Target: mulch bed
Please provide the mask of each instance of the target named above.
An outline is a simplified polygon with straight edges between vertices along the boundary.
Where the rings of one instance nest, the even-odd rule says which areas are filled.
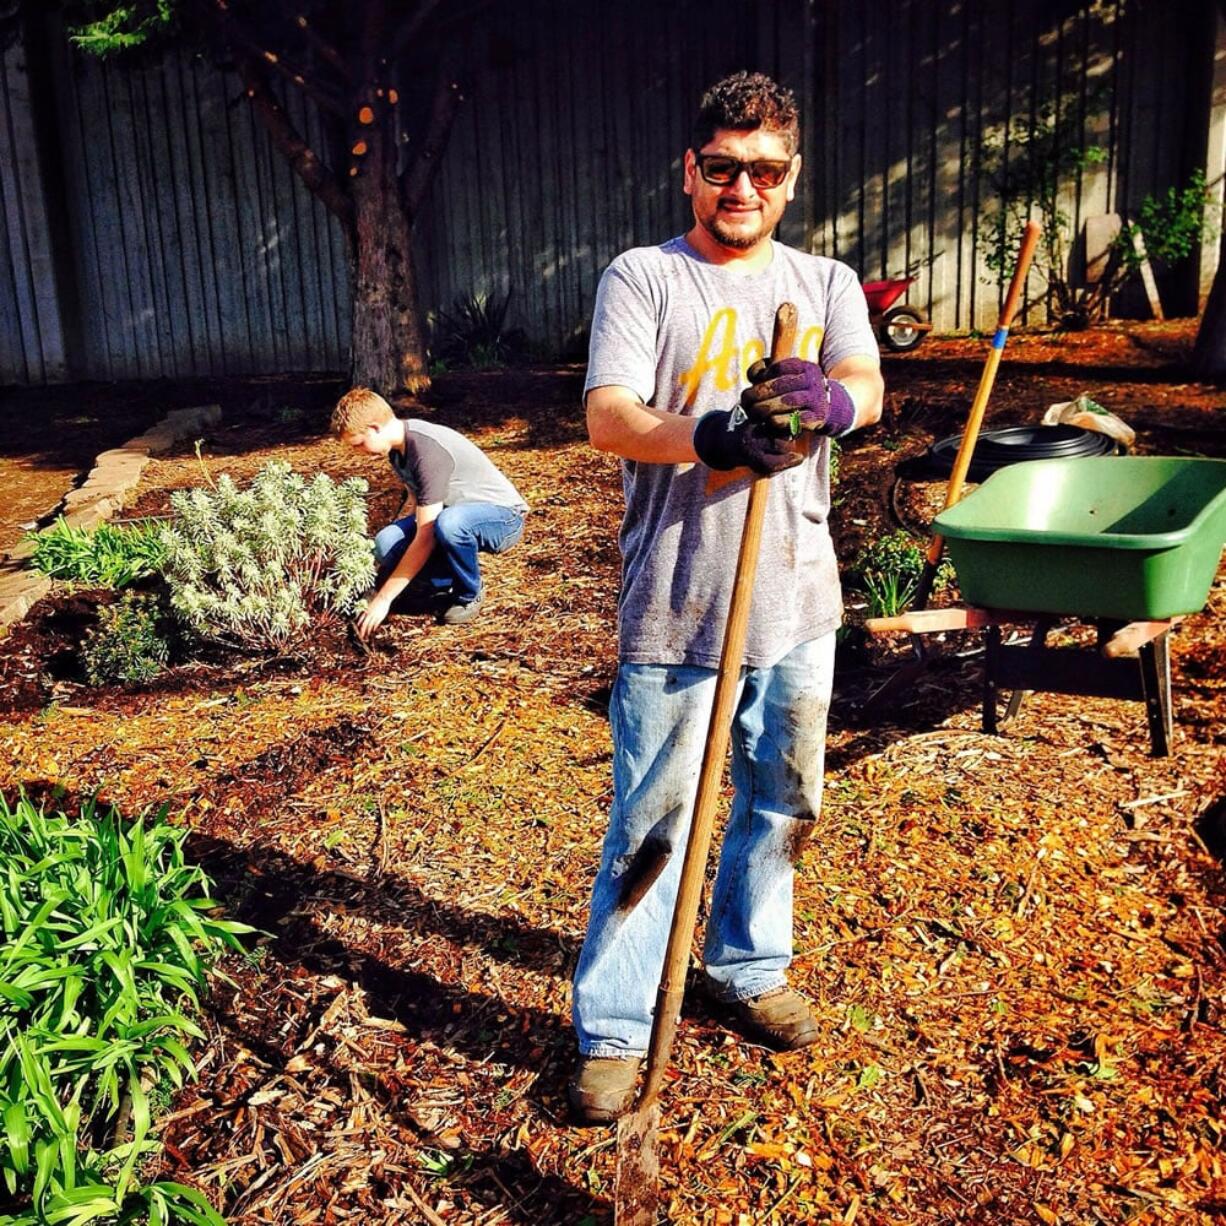
[[[487,564],[489,608],[471,627],[441,628],[425,617],[394,617],[364,653],[337,627],[285,658],[223,656],[183,663],[149,686],[87,689],[76,675],[73,651],[100,595],[56,592],[0,645],[0,784],[66,806],[95,791],[129,812],[168,802],[230,912],[269,933],[249,960],[229,959],[209,998],[200,1081],[179,1093],[162,1125],[164,1174],[200,1186],[234,1222],[607,1223],[611,1218],[612,1134],[568,1126],[563,1085],[572,1060],[568,992],[611,791],[606,703],[614,669],[620,484],[616,462],[586,446],[575,368],[446,376],[422,412],[473,434],[534,506],[523,543]],[[813,997],[825,1031],[813,1049],[776,1057],[733,1037],[697,1002],[687,1005],[663,1102],[662,1176],[669,1221],[680,1223],[1211,1223],[1226,1213],[1223,856],[1226,851],[1226,570],[1203,613],[1185,620],[1173,644],[1176,743],[1171,758],[1151,759],[1140,705],[1033,694],[1000,738],[980,732],[978,639],[956,634],[890,721],[862,727],[857,708],[907,655],[905,642],[871,644],[842,667],[830,729],[824,822],[797,875],[795,983]],[[1187,323],[1012,338],[991,405],[991,422],[1033,422],[1047,404],[1085,391],[1137,427],[1141,451],[1226,455],[1221,392],[1186,382]],[[940,483],[898,479],[898,466],[962,424],[987,342],[929,339],[912,356],[888,358],[886,420],[847,445],[833,526],[842,558],[898,523],[922,529],[940,501]],[[371,477],[371,526],[391,516],[399,496],[379,469],[325,438],[326,395],[287,411],[230,414],[196,457],[191,447],[149,464],[132,516],[165,513],[169,491],[226,471],[245,479],[275,455],[304,470]]]

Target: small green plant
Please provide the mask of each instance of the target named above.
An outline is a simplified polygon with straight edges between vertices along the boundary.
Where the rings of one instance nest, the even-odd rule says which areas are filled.
[[[164,558],[164,551],[160,525],[152,523],[124,527],[104,524],[92,530],[73,527],[61,515],[51,527],[30,537],[34,546],[31,562],[37,570],[50,577],[100,587],[123,588],[157,572]]]
[[[268,463],[247,489],[240,490],[228,475],[221,476],[213,489],[197,488],[172,494],[173,521],[162,530],[167,559],[163,571],[170,588],[172,610],[199,637],[244,648],[283,650],[304,635],[316,619],[350,612],[374,580],[374,563],[366,533],[365,482],[354,478],[338,484],[321,472],[308,481],[281,461]]]
[[[444,368],[463,367],[482,369],[501,367],[522,357],[527,346],[522,331],[506,329],[506,318],[511,296],[509,292],[501,299],[482,294],[471,294],[457,298],[450,310],[440,310],[432,322],[431,357]]]
[[[837,438],[831,437],[829,441],[829,485],[832,492],[835,488],[840,476],[842,453],[842,446]]]
[[[145,594],[126,592],[116,604],[100,609],[97,625],[87,635],[80,650],[86,681],[93,686],[117,682],[140,682],[150,680],[164,670],[169,659],[170,643],[158,628],[162,612],[157,600]]]
[[[867,596],[870,617],[885,617],[896,616],[907,608],[914,596],[924,569],[925,554],[919,542],[903,530],[899,530],[876,540],[860,552],[852,566],[852,576]],[[948,585],[954,573],[948,561],[943,561],[937,571],[932,590],[939,590]]]
[[[161,1148],[152,1135],[150,1089],[165,1077],[176,1087],[197,1073],[186,1044],[203,1034],[191,1015],[210,962],[251,928],[217,918],[208,879],[182,855],[187,831],[168,824],[165,811],[130,822],[89,802],[77,816],[44,812],[23,795],[12,807],[0,796],[0,925],[0,1122],[0,1195],[14,1212],[2,1219],[17,1226],[104,1221],[225,1226],[201,1193],[173,1182],[140,1183],[139,1167]]]

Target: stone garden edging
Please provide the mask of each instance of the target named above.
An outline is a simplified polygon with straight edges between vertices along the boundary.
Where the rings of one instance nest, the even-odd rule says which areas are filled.
[[[83,483],[69,492],[55,510],[73,527],[88,529],[108,520],[123,507],[127,498],[136,487],[149,460],[168,451],[177,443],[206,428],[218,425],[222,415],[220,405],[213,404],[171,411],[152,427],[118,447],[100,453]],[[20,620],[36,602],[49,592],[53,581],[26,566],[26,562],[35,549],[32,542],[24,539],[11,549],[0,563],[0,628]]]

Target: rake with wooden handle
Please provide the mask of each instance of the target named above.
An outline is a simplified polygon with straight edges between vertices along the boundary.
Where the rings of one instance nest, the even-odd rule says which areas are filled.
[[[950,476],[943,509],[948,509],[961,499],[966,478],[1012,321],[1020,303],[1022,292],[1040,232],[1040,223],[1031,220],[1025,227],[1016,267],[999,318],[998,324],[976,394],[971,407]],[[934,533],[928,548],[925,565],[911,608],[917,610],[925,609],[942,557],[945,539]]]
[[[1031,221],[1025,227],[1013,276],[998,319],[998,324],[962,436],[947,488],[944,509],[948,509],[960,500],[987,406],[1013,318],[1020,304],[1025,281],[1040,232],[1039,222]],[[929,662],[928,651],[921,638],[912,634],[914,658],[905,664],[868,698],[858,713],[859,723],[869,723],[886,701],[907,688],[924,672]],[[942,558],[945,539],[936,533],[930,541],[921,575],[910,608],[912,612],[925,610]]]
[[[750,491],[694,809],[655,1007],[644,1082],[635,1110],[619,1120],[617,1142],[618,1163],[615,1193],[615,1220],[618,1226],[651,1226],[656,1221],[659,1164],[658,1160],[659,1092],[666,1071],[678,1022],[697,914],[702,892],[748,626],[753,587],[768,494],[768,477],[755,475]],[[784,302],[776,313],[771,350],[771,362],[789,356],[795,344],[797,313],[793,304]]]

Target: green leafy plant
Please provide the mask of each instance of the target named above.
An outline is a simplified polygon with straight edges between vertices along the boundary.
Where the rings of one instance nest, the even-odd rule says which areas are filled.
[[[852,578],[868,597],[869,617],[896,616],[907,608],[915,594],[925,565],[925,553],[919,542],[905,531],[898,530],[875,541],[859,553],[851,568]],[[947,586],[953,576],[952,566],[944,560],[938,568],[933,587],[935,592]]]
[[[1163,193],[1147,196],[1138,210],[1138,225],[1148,258],[1161,264],[1173,265],[1191,256],[1203,240],[1213,236],[1218,228],[1217,221],[1209,211],[1211,199],[1203,170],[1195,169],[1184,186],[1171,186]],[[1126,250],[1133,258],[1133,267],[1139,266],[1140,256],[1133,252],[1130,229]]]
[[[170,0],[142,0],[142,3],[122,3],[110,6],[83,6],[82,22],[69,28],[69,39],[83,50],[98,56],[139,49],[158,35],[173,32],[177,24],[177,5]]]
[[[201,1226],[223,1226],[222,1219],[199,1192],[172,1182],[140,1183],[139,1169],[160,1147],[151,1135],[150,1088],[163,1078],[176,1087],[197,1073],[186,1044],[203,1033],[191,1016],[208,967],[224,948],[241,948],[239,937],[251,928],[217,918],[208,878],[183,858],[186,831],[168,824],[165,811],[130,822],[89,802],[75,818],[62,812],[46,813],[22,795],[13,806],[0,797],[0,1052],[0,1186],[15,1212],[3,1219],[18,1226],[53,1223],[81,1226],[93,1221],[163,1223],[183,1221]]]
[[[506,318],[511,296],[509,292],[501,299],[481,294],[471,294],[457,298],[450,310],[440,310],[432,321],[431,356],[442,368],[465,367],[484,369],[503,366],[522,357],[527,346],[522,331],[506,329]]]
[[[116,604],[100,609],[97,626],[87,634],[81,649],[81,657],[86,679],[90,685],[96,686],[116,682],[138,682],[150,680],[164,670],[169,659],[170,644],[159,628],[162,611],[156,599],[143,594],[127,592]]]
[[[172,494],[173,521],[162,529],[166,556],[163,573],[169,585],[172,610],[199,637],[245,648],[283,650],[299,639],[318,618],[350,612],[374,580],[374,562],[366,534],[365,481],[353,478],[338,484],[321,472],[308,481],[281,461],[268,463],[247,489],[240,490],[228,475],[221,476],[212,489],[197,488]]]
[[[1070,93],[1043,102],[1034,118],[1019,115],[987,132],[980,147],[981,168],[993,185],[994,195],[980,218],[987,241],[986,265],[1002,280],[1010,277],[1026,223],[1034,217],[1041,225],[1031,273],[1044,283],[1055,316],[1063,327],[1083,328],[1104,313],[1112,296],[1139,270],[1146,256],[1155,264],[1171,266],[1189,257],[1201,241],[1217,229],[1209,212],[1210,197],[1203,172],[1196,170],[1185,184],[1145,198],[1133,219],[1124,220],[1094,284],[1075,284],[1069,256],[1073,240],[1072,221],[1064,206],[1074,183],[1109,156],[1106,148],[1083,143],[1086,117],[1101,113],[1108,103],[1101,87],[1093,88],[1083,105]]]
[[[96,586],[123,588],[157,572],[165,556],[160,525],[152,523],[124,527],[104,524],[92,530],[73,527],[61,515],[51,527],[30,537],[35,548],[30,561],[42,573],[50,577]]]

